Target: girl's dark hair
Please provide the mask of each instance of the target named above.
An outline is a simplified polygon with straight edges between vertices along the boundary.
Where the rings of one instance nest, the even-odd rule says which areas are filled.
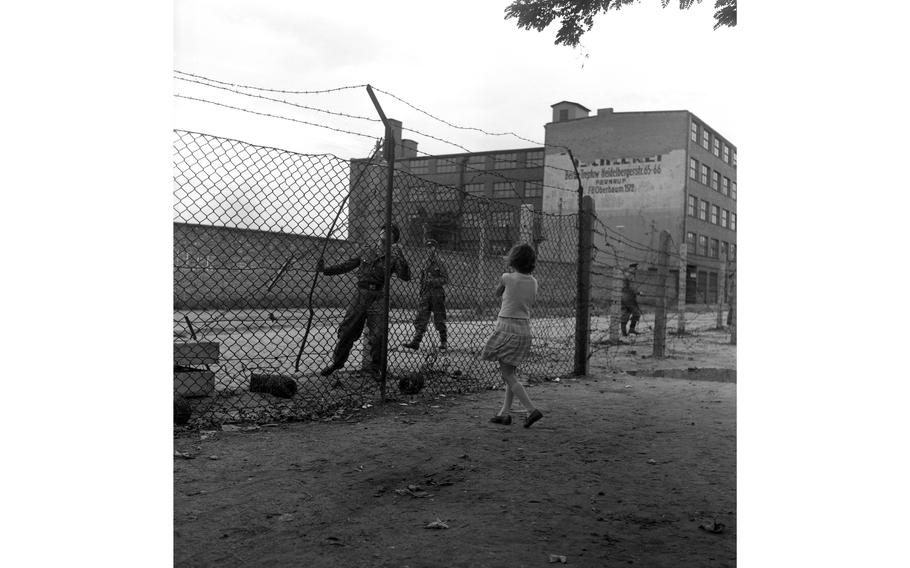
[[[534,271],[536,264],[536,253],[532,246],[525,243],[514,246],[510,251],[508,257],[508,264],[519,272],[525,274],[529,274]]]

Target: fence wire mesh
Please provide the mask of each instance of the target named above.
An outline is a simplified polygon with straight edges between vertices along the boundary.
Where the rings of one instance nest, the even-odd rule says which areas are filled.
[[[529,381],[572,373],[574,347],[578,215],[555,216],[480,197],[400,171],[394,173],[392,218],[401,231],[394,255],[408,265],[408,271],[398,264],[391,282],[388,320],[382,312],[382,292],[364,287],[385,220],[388,167],[375,152],[368,160],[346,160],[330,155],[306,155],[188,131],[174,131],[174,307],[175,391],[191,426],[242,421],[262,422],[311,418],[346,407],[378,402],[381,398],[370,345],[388,331],[388,398],[476,391],[500,386],[498,366],[475,357],[494,325],[500,302],[493,293],[506,266],[503,255],[517,242],[534,242],[539,258],[534,274],[541,289],[531,322],[534,340],[531,358],[520,369]],[[421,274],[431,258],[426,239],[438,241],[438,257],[449,274],[444,289],[446,350],[439,350],[440,332],[432,316],[420,312],[428,294],[421,292]],[[344,358],[337,347],[340,335],[355,337],[345,364],[326,377],[320,371]],[[422,315],[428,328],[417,350],[401,346],[414,338],[416,320]],[[325,263],[327,275],[316,270],[320,257]],[[338,272],[359,263],[351,272]]]
[[[590,347],[588,357],[598,356],[611,368],[618,370],[629,363],[628,353],[647,357],[662,326],[664,351],[662,359],[687,358],[719,343],[735,343],[735,287],[736,259],[732,254],[695,256],[696,251],[687,249],[692,256],[684,256],[678,244],[669,239],[663,278],[661,274],[661,250],[658,244],[632,241],[613,230],[595,213],[592,223],[592,243]],[[641,311],[640,318],[633,334],[631,313],[623,314],[627,286]],[[689,274],[687,262],[698,262],[701,267],[695,274]],[[657,324],[663,302],[663,326]],[[634,273],[628,268],[631,263],[639,264]]]

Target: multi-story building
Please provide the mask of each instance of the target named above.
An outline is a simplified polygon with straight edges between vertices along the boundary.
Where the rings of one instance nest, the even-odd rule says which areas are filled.
[[[690,111],[614,112],[612,108],[599,109],[595,114],[578,103],[563,101],[552,105],[552,121],[545,125],[545,146],[539,147],[418,157],[417,142],[401,138],[401,122],[393,121],[396,143],[396,169],[428,182],[424,187],[396,177],[393,200],[396,221],[403,226],[404,240],[413,244],[430,235],[448,249],[501,255],[521,237],[548,243],[538,249],[543,260],[562,260],[576,238],[571,224],[524,227],[520,209],[565,214],[577,212],[579,176],[584,194],[593,198],[598,219],[617,258],[642,264],[647,272],[655,273],[660,231],[667,230],[672,239],[671,299],[683,283],[687,303],[714,303],[725,286],[720,277],[736,258],[736,146]],[[377,190],[367,199],[368,189],[352,193],[349,217],[352,234],[356,239],[359,227],[377,227],[382,223]],[[684,282],[679,280],[680,265],[685,265]],[[352,161],[352,172],[361,160]]]
[[[398,175],[395,181],[393,193],[393,218],[401,225],[404,243],[415,244],[427,237],[435,238],[443,249],[490,254],[503,254],[520,238],[522,227],[521,208],[540,211],[543,197],[543,147],[425,156],[418,156],[416,141],[401,138],[401,122],[392,119],[393,132],[396,137],[396,170],[424,180],[426,184],[415,183],[411,177]],[[362,189],[352,198],[350,216],[354,236],[359,235],[357,227],[378,226],[384,210],[377,206],[379,194],[373,190],[373,205],[367,203],[369,188]],[[533,239],[540,239],[540,223],[530,229]],[[355,172],[363,160],[354,160],[352,168]]]
[[[724,286],[719,277],[736,257],[736,146],[690,111],[614,112],[612,108],[599,109],[592,117],[588,108],[573,102],[563,101],[552,106],[552,121],[545,126],[544,212],[576,212],[578,181],[567,148],[575,158],[585,195],[593,196],[597,216],[605,226],[606,242],[617,248],[618,258],[641,263],[655,272],[660,231],[665,230],[670,233],[674,258],[686,258],[686,303],[714,303]],[[671,274],[678,284],[678,261],[671,262]]]

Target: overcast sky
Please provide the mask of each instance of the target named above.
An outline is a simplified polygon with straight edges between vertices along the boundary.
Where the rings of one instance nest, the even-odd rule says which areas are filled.
[[[174,69],[234,84],[289,90],[320,90],[368,83],[452,124],[495,132],[514,132],[527,140],[451,128],[382,93],[377,94],[387,116],[403,121],[406,137],[419,141],[419,151],[434,154],[497,149],[528,147],[544,141],[543,125],[550,120],[550,104],[569,99],[593,110],[611,106],[616,111],[691,110],[737,145],[737,116],[744,110],[736,104],[738,28],[713,30],[713,2],[708,0],[687,11],[660,8],[660,0],[651,0],[596,18],[594,28],[582,37],[582,46],[575,48],[554,45],[558,23],[542,32],[519,29],[513,20],[503,19],[508,0],[462,0],[457,2],[387,1],[292,2],[285,0],[181,0],[174,4]],[[364,156],[383,132],[381,123],[336,116],[175,80],[174,93],[368,135],[360,136],[183,99],[174,98],[175,127],[308,153],[332,153],[344,158]],[[364,88],[315,95],[258,93],[315,108],[376,119],[376,113]],[[446,143],[412,132],[408,128],[453,143]]]

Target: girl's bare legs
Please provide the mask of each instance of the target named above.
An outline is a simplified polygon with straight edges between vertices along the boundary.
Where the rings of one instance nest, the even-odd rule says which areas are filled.
[[[509,415],[513,403],[513,399],[514,395],[512,388],[507,382],[506,384],[505,395],[503,405],[497,416],[504,416]]]
[[[516,367],[502,362],[500,362],[501,371],[503,379],[506,383],[507,389],[502,413],[506,413],[511,409],[512,399],[513,395],[517,397],[521,403],[529,413],[533,412],[536,408],[530,400],[523,386],[516,380]]]

